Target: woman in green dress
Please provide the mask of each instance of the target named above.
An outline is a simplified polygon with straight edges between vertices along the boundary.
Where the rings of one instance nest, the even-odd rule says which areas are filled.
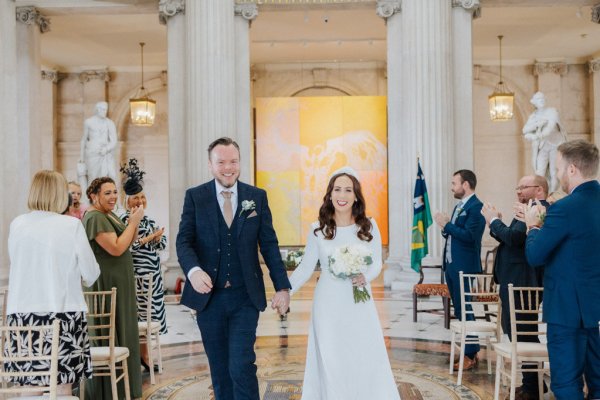
[[[140,398],[142,393],[139,334],[137,322],[137,310],[132,256],[129,250],[131,243],[136,239],[138,226],[143,216],[143,207],[133,208],[127,226],[112,212],[117,202],[117,191],[114,181],[108,177],[101,177],[93,180],[86,192],[91,204],[84,216],[82,221],[85,227],[86,233],[99,265],[101,273],[92,290],[104,291],[109,290],[113,287],[117,287],[116,318],[116,345],[128,348],[130,353],[127,360],[131,398]],[[106,377],[96,377],[90,382],[86,383],[86,398],[95,400],[106,399],[111,400],[110,378]],[[123,382],[119,381],[119,399],[124,398],[124,389]]]

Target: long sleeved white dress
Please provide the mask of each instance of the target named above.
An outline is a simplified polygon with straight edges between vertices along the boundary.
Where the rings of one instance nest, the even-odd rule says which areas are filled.
[[[400,396],[392,373],[376,308],[372,299],[366,302],[355,304],[351,280],[345,280],[334,277],[328,270],[328,258],[337,247],[358,244],[368,247],[372,254],[373,263],[363,272],[368,283],[376,278],[382,269],[381,238],[377,225],[372,218],[372,232],[373,238],[370,242],[362,241],[357,237],[358,226],[338,227],[335,236],[332,240],[325,240],[321,232],[312,234],[318,224],[313,223],[308,238],[303,259],[290,278],[293,295],[310,278],[319,259],[322,271],[314,295],[311,321],[309,329],[306,363],[302,394],[302,400],[352,400],[356,399],[399,400]],[[370,294],[372,288],[366,284]]]

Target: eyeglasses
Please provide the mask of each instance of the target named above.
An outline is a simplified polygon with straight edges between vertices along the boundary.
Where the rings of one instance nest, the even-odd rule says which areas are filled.
[[[525,189],[530,188],[541,187],[538,185],[527,185],[525,186],[519,186],[514,189],[517,191],[523,191]]]

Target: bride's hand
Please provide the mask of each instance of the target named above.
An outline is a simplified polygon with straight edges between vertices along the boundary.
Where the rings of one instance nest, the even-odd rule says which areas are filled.
[[[364,274],[361,273],[353,278],[352,277],[352,282],[353,286],[362,287],[364,287],[366,284],[367,283]]]

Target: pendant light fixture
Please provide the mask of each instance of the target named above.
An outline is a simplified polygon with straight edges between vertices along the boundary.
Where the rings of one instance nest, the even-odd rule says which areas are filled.
[[[514,93],[509,90],[502,80],[502,43],[503,35],[498,35],[499,43],[499,73],[500,79],[495,88],[493,93],[488,96],[490,117],[492,121],[507,121],[513,119]]]
[[[144,86],[143,61],[143,50],[145,43],[140,41],[141,55],[141,86],[134,98],[129,99],[130,104],[131,122],[133,125],[142,126],[151,126],[154,124],[156,107],[156,101],[150,98]]]

